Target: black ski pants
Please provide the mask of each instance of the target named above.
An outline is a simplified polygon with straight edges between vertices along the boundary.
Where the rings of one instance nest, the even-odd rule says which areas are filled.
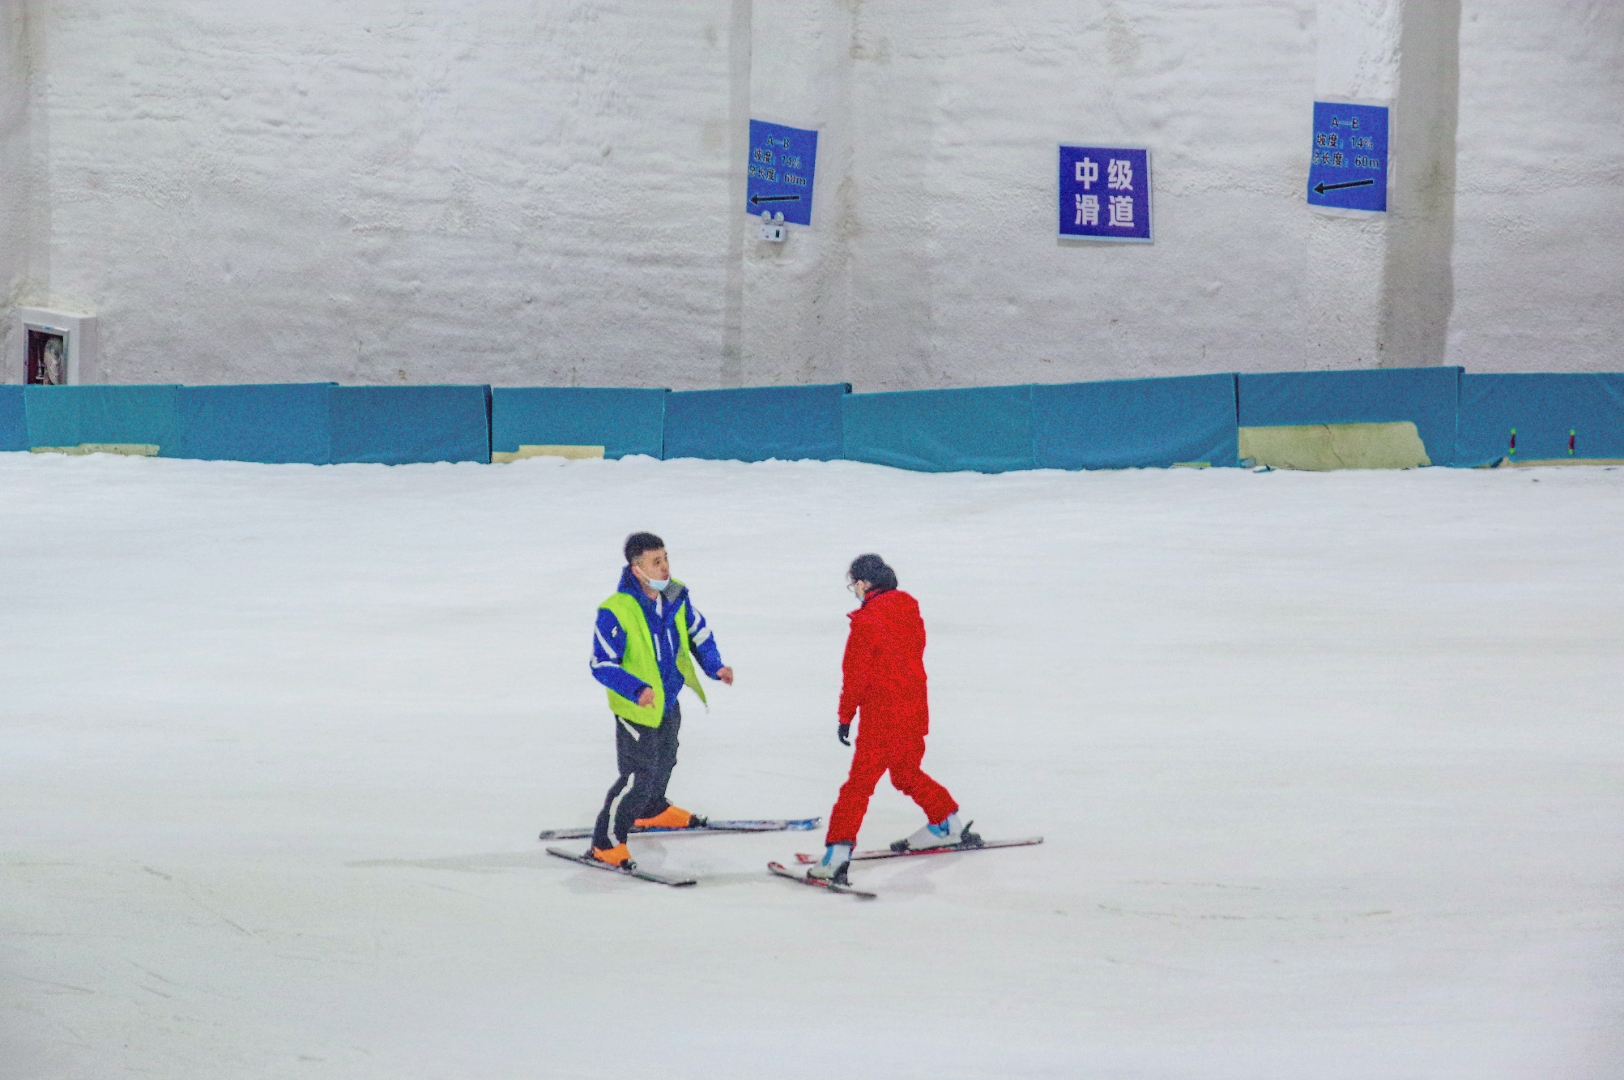
[[[681,721],[680,705],[672,697],[667,704],[660,728],[646,728],[616,716],[616,745],[619,776],[608,792],[594,828],[593,844],[596,849],[608,849],[624,843],[636,819],[657,816],[670,806],[665,793],[676,762]]]

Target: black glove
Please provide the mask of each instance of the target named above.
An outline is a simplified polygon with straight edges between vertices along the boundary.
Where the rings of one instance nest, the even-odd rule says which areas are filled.
[[[838,738],[842,745],[851,746],[849,737],[851,727],[851,723],[842,723],[838,725]]]

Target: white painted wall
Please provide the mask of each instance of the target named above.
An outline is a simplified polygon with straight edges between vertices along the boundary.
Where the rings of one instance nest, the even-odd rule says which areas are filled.
[[[252,0],[91,0],[28,5],[47,58],[51,225],[49,280],[35,283],[59,305],[91,307],[100,316],[105,380],[579,383],[715,384],[721,344],[726,271],[730,4],[725,0],[512,3],[507,0],[351,0],[281,4]]]
[[[11,336],[15,330],[11,314],[20,295],[28,288],[28,231],[27,227],[30,149],[28,56],[25,5],[19,0],[0,0],[0,357],[10,357],[15,346]],[[7,370],[8,381],[21,381],[21,373]]]
[[[100,315],[104,380],[423,382],[703,386],[848,380],[859,390],[1452,361],[1476,370],[1623,369],[1624,199],[1621,195],[1624,7],[1608,1],[1460,2],[1458,24],[1414,25],[1447,0],[964,0],[350,0],[277,5],[236,0],[0,0],[0,284],[13,283],[0,300],[85,308]],[[1312,98],[1341,76],[1350,85],[1433,89],[1424,109],[1395,115],[1401,133],[1430,129],[1422,169],[1385,224],[1360,226],[1318,217],[1303,202]],[[1150,146],[1158,242],[1148,246],[1061,243],[1055,239],[1054,146],[1064,140]],[[781,246],[758,243],[742,208],[745,125],[750,116],[822,129],[815,226]],[[1425,203],[1456,191],[1434,149],[1456,138],[1452,105],[1430,73],[1459,44],[1458,196]],[[1346,283],[1352,316],[1325,317]]]
[[[1449,331],[1448,361],[1476,371],[1624,371],[1624,5],[1614,0],[1540,0],[1536,3],[1486,2],[1466,3],[1461,24],[1461,73],[1454,258],[1455,304]]]
[[[993,0],[971,3],[903,0],[857,5],[848,46],[850,98],[833,114],[850,117],[850,135],[829,140],[836,156],[850,155],[849,179],[819,163],[818,245],[831,245],[847,276],[818,295],[835,330],[810,347],[803,319],[752,336],[747,381],[772,382],[838,375],[866,390],[1073,379],[1295,366],[1302,349],[1300,308],[1306,221],[1302,206],[1314,65],[1312,4],[1279,1],[1238,4]],[[1061,141],[1151,147],[1156,243],[1152,246],[1063,242],[1056,239],[1056,147]],[[774,321],[807,276],[797,262],[805,246],[798,234],[782,250],[756,249],[746,317]],[[773,118],[794,122],[793,110],[779,105]]]

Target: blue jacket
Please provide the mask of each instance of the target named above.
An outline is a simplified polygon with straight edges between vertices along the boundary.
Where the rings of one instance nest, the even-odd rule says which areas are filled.
[[[622,572],[618,591],[631,595],[638,601],[651,633],[667,703],[674,703],[685,682],[676,663],[678,652],[677,613],[686,605],[690,650],[707,676],[715,680],[724,664],[709,626],[693,605],[686,586],[674,585],[654,600],[650,600],[628,566]],[[635,702],[646,685],[621,667],[626,645],[626,636],[614,614],[600,607],[597,615],[590,666],[593,675],[601,684],[623,697]]]

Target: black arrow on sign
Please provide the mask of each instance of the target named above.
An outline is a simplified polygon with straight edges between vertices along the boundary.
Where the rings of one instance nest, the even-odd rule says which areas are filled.
[[[1375,181],[1371,178],[1357,181],[1332,184],[1328,185],[1322,182],[1318,183],[1313,190],[1321,195],[1328,191],[1373,185]]]
[[[754,205],[758,205],[765,202],[798,201],[801,197],[797,195],[777,196],[767,196],[751,195],[750,202]]]

